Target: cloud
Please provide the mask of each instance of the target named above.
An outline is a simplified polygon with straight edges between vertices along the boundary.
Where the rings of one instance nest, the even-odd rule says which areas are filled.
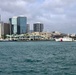
[[[34,22],[39,22],[39,21],[43,23],[44,23],[45,27],[45,32],[46,30],[50,31],[54,31],[54,30],[58,31],[56,30],[61,31],[69,33],[68,32],[74,33],[72,32],[76,32],[75,29],[76,25],[75,27],[76,23],[76,7],[75,9],[76,5],[76,0],[0,0],[0,13],[2,16],[2,20],[6,22],[8,21],[9,17],[17,16],[19,15],[23,15],[27,16],[28,20],[28,23],[30,23],[32,28],[32,25]],[[71,28],[73,29],[70,29]]]

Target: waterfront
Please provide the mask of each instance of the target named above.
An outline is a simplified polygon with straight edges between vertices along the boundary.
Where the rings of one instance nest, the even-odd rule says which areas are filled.
[[[43,41],[38,41],[40,42],[36,41],[38,42],[34,41],[36,42],[0,42],[0,75],[76,75],[76,42],[59,42]]]

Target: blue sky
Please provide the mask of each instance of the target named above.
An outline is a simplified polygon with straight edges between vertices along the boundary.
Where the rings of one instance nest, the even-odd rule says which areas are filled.
[[[11,17],[15,16],[24,15],[28,18],[28,23],[30,24],[31,30],[32,28],[33,23],[37,22],[41,22],[43,23],[45,28],[44,31],[50,31],[48,32],[53,31],[58,31],[68,33],[76,33],[76,0],[0,0],[0,13],[2,17],[2,19],[4,22],[8,22],[8,19]]]

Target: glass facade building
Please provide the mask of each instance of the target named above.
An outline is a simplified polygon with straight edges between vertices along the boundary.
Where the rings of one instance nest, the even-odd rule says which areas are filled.
[[[11,26],[11,30],[12,34],[22,34],[26,33],[27,18],[25,17],[14,17],[9,19]]]

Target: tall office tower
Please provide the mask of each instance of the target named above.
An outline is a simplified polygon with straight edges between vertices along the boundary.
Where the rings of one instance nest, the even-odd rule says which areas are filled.
[[[27,24],[26,31],[26,33],[29,33],[30,31],[30,24]]]
[[[41,23],[35,23],[34,25],[33,23],[33,28],[34,32],[42,32],[43,30],[43,24]]]
[[[26,33],[27,20],[27,18],[23,16],[17,16],[19,17],[14,17],[9,19],[10,23],[11,27],[10,25],[11,33],[14,34],[22,34]]]

